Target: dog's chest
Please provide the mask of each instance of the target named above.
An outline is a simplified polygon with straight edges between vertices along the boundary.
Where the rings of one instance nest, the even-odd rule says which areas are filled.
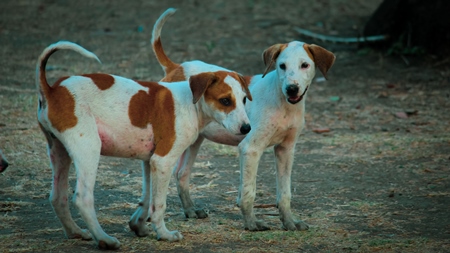
[[[270,121],[268,125],[267,123],[268,129],[267,133],[272,133],[271,135],[269,134],[266,136],[270,136],[269,146],[276,145],[286,141],[292,140],[298,137],[299,134],[303,127],[304,123],[304,119],[303,114],[276,113],[270,117]]]

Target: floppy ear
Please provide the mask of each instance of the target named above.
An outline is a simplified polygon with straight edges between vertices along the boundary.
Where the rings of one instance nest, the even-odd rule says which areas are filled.
[[[237,74],[243,87],[247,97],[250,101],[252,101],[252,97],[250,92],[248,88],[249,84],[250,84],[251,76],[245,76],[245,77],[239,74]]]
[[[263,58],[266,68],[262,77],[264,77],[270,69],[273,64],[276,60],[281,52],[286,46],[286,44],[276,44],[266,49],[263,53]]]
[[[216,75],[212,72],[205,72],[195,75],[191,76],[189,79],[189,83],[193,96],[193,104],[197,103],[208,87],[212,84],[217,81],[217,79]]]
[[[304,48],[308,53],[315,63],[315,64],[322,73],[325,78],[327,79],[326,75],[328,71],[332,66],[334,63],[336,57],[333,53],[319,46],[313,44],[309,45],[310,44],[304,44]]]

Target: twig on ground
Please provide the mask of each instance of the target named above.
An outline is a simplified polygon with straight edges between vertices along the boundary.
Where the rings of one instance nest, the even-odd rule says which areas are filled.
[[[276,204],[257,204],[259,205],[254,205],[254,208],[269,208],[276,207]]]

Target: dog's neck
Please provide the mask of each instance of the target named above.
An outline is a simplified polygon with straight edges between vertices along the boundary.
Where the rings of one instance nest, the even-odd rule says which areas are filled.
[[[207,107],[204,103],[205,103],[203,98],[201,98],[195,105],[196,114],[197,118],[198,130],[200,132],[210,123],[215,120],[214,119],[214,118],[206,113]]]

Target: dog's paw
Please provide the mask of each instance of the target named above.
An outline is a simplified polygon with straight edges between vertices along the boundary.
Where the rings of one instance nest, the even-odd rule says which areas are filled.
[[[293,231],[297,230],[302,231],[307,230],[309,229],[309,225],[306,223],[300,220],[299,221],[285,222],[283,224],[284,228],[289,231]]]
[[[120,247],[120,243],[116,238],[108,236],[108,237],[98,240],[98,244],[97,245],[99,249],[106,250],[115,250],[119,248]]]
[[[88,230],[86,229],[80,229],[79,231],[71,233],[67,233],[66,235],[68,239],[77,239],[88,240],[92,240],[92,236]]]
[[[139,222],[137,223],[132,220],[129,221],[129,226],[132,231],[139,237],[144,237],[149,235],[150,233],[150,232],[149,228],[145,222]]]
[[[166,233],[157,233],[157,240],[169,241],[171,242],[175,241],[179,241],[183,239],[183,237],[181,233],[177,231],[169,231]]]
[[[203,219],[208,217],[208,213],[203,209],[196,209],[195,212],[197,216],[198,219]]]
[[[295,222],[295,227],[296,225],[297,230],[304,231],[309,229],[309,225],[306,223],[300,220]]]
[[[142,208],[138,208],[138,209],[132,216],[129,222],[129,227],[137,236],[141,237],[148,236],[150,232],[148,227],[146,223],[147,217],[147,215],[142,214],[143,209]]]
[[[193,209],[185,210],[185,214],[186,218],[190,218],[203,219],[208,217],[208,214],[205,210],[201,209],[195,209],[191,208]]]
[[[263,231],[270,230],[270,228],[266,222],[260,220],[256,220],[253,222],[245,222],[245,230],[254,231]]]

